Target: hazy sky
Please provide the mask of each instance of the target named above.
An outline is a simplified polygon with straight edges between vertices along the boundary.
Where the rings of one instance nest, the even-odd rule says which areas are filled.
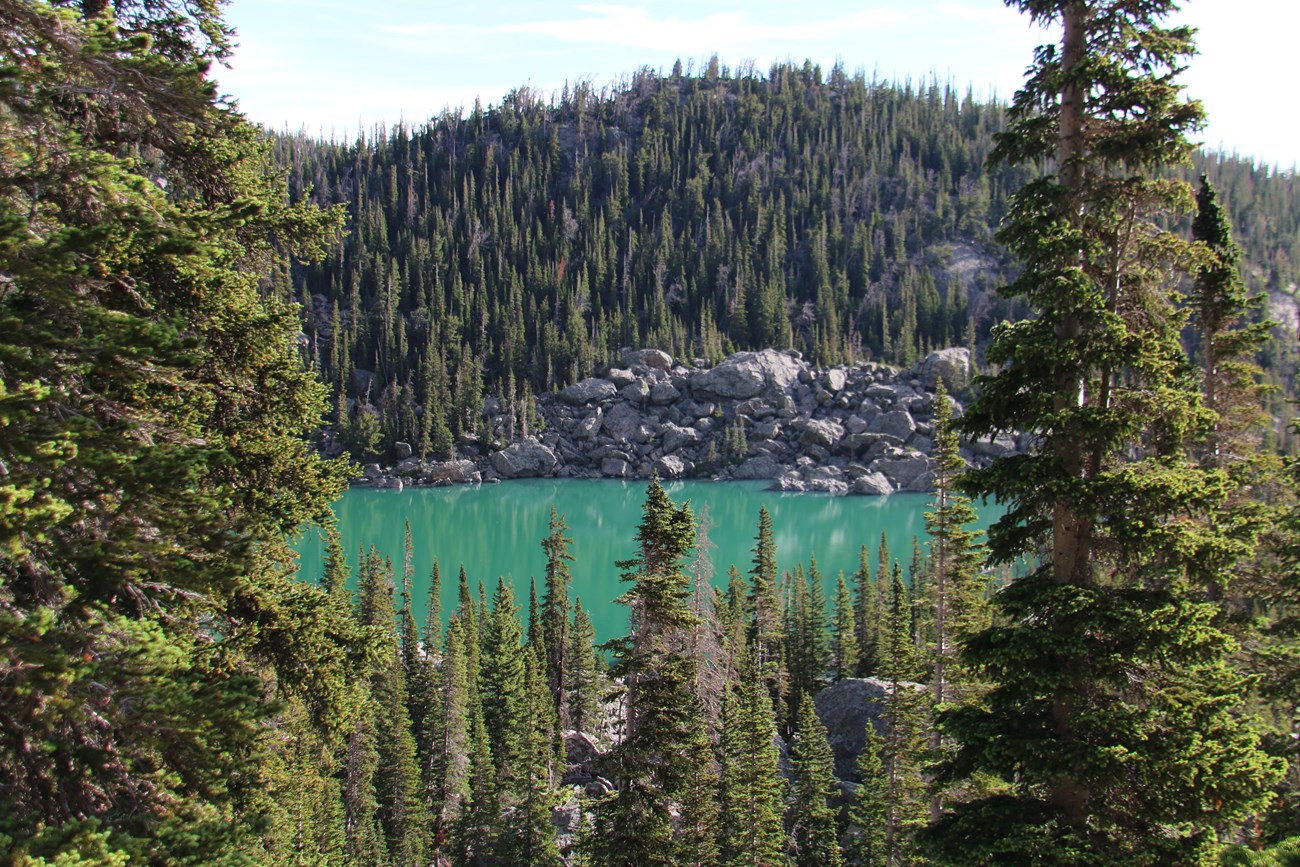
[[[620,2],[562,2],[558,0],[370,0],[230,0],[225,10],[240,43],[230,69],[218,71],[222,87],[253,120],[273,126],[343,136],[401,119],[418,123],[448,107],[498,103],[505,93],[524,85],[549,93],[582,78],[603,86],[644,66],[667,71],[676,59],[700,62],[715,52],[728,67],[750,62],[764,72],[775,60],[812,60],[828,68],[839,60],[850,72],[861,69],[885,79],[941,79],[1008,99],[1019,84],[1036,44],[1054,39],[996,0],[820,0],[817,4],[784,0],[624,0]],[[1211,122],[1201,137],[1209,146],[1250,155],[1286,169],[1300,163],[1300,116],[1295,107],[1294,42],[1300,30],[1300,4],[1290,0],[1188,0],[1181,19],[1199,28],[1199,53],[1183,77],[1190,95],[1205,102]]]

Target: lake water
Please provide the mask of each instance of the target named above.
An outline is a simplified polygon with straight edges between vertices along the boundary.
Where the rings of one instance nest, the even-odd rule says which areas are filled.
[[[546,534],[552,503],[566,519],[574,557],[571,596],[579,596],[591,614],[600,641],[627,633],[627,609],[612,602],[626,589],[614,562],[636,556],[634,537],[645,498],[646,482],[544,479],[514,481],[493,485],[392,490],[350,489],[334,506],[354,577],[359,549],[373,545],[392,559],[400,581],[405,522],[410,521],[414,548],[416,610],[422,616],[434,557],[440,564],[444,618],[455,607],[457,572],[463,563],[475,593],[481,580],[490,596],[499,574],[512,579],[521,610],[526,610],[530,577],[536,577],[541,598],[545,561],[540,543]],[[772,517],[780,567],[789,570],[815,556],[830,600],[838,570],[850,575],[857,567],[859,546],[867,544],[873,569],[881,532],[887,532],[892,556],[907,568],[915,535],[924,539],[924,513],[929,506],[929,494],[900,494],[884,497],[839,497],[764,491],[767,482],[731,482],[685,481],[663,485],[675,502],[689,501],[697,516],[707,507],[717,586],[725,586],[727,568],[734,563],[743,575],[750,569],[760,506],[766,506]],[[302,578],[319,581],[325,544],[314,532],[299,542]],[[990,507],[981,511],[985,524],[996,514]]]

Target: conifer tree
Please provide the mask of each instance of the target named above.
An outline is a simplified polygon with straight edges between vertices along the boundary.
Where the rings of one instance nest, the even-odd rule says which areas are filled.
[[[693,621],[689,611],[690,579],[681,567],[695,540],[694,519],[688,506],[675,506],[655,478],[651,478],[637,536],[638,558],[619,562],[623,580],[633,585],[620,600],[630,608],[631,635],[610,643],[617,659],[612,674],[624,679],[625,737],[613,750],[612,761],[617,777],[617,791],[597,807],[592,856],[597,865],[707,864],[708,842],[693,834],[675,835],[672,820],[674,806],[690,800],[695,811],[717,809],[712,799],[699,800],[699,790],[711,788],[711,757],[706,754],[703,713],[693,693],[695,660],[686,653]],[[705,816],[696,815],[692,821],[712,826]]]
[[[513,723],[515,749],[508,764],[503,767],[502,805],[504,809],[499,855],[506,863],[558,867],[562,864],[551,813],[557,802],[552,735],[556,726],[551,693],[545,679],[544,662],[531,654],[525,654],[522,707]]]
[[[890,811],[888,781],[882,757],[884,742],[872,723],[868,722],[865,729],[863,746],[855,761],[859,782],[849,807],[849,827],[845,852],[847,863],[872,867],[889,864],[886,837]]]
[[[877,590],[878,578],[873,577],[870,566],[868,548],[865,544],[860,547],[858,568],[854,575],[854,603],[855,623],[859,652],[856,676],[869,676],[877,670],[879,657],[879,633],[878,626],[880,621],[879,596]]]
[[[782,863],[785,849],[785,834],[782,817],[785,800],[785,782],[779,774],[774,713],[766,682],[753,650],[748,649],[741,659],[739,679],[730,686],[724,705],[720,748],[721,762],[720,803],[721,807],[720,863],[726,867],[773,865]]]
[[[925,513],[927,534],[929,538],[932,579],[930,602],[932,610],[934,641],[931,683],[934,704],[938,706],[951,697],[949,683],[957,672],[953,672],[958,639],[986,626],[979,573],[983,555],[979,532],[966,529],[977,518],[971,501],[956,491],[956,484],[965,464],[959,453],[958,437],[952,427],[951,407],[941,379],[936,385],[934,418],[935,442],[933,457],[935,472],[932,510]],[[938,747],[937,732],[933,746]]]
[[[796,867],[837,867],[843,863],[839,842],[836,812],[831,803],[839,796],[839,787],[834,775],[834,762],[825,727],[817,716],[812,697],[805,695],[799,699],[794,732],[790,745],[791,789],[787,823],[789,827],[792,860]]]
[[[525,663],[528,656],[522,643],[522,631],[511,585],[503,577],[499,577],[485,635],[479,682],[479,690],[485,727],[488,733],[492,753],[500,773],[514,763],[518,745],[516,736],[525,701]]]
[[[594,641],[595,635],[593,623],[577,596],[574,602],[573,622],[571,627],[570,686],[567,696],[567,718],[570,727],[577,731],[590,733],[595,731],[600,721],[602,682]]]
[[[454,616],[446,631],[441,661],[431,682],[426,728],[427,758],[422,766],[425,790],[428,794],[435,852],[448,855],[448,841],[470,797],[471,701],[468,672],[469,665],[465,649],[465,625],[461,618]]]
[[[844,572],[840,571],[837,577],[836,588],[833,603],[833,618],[830,647],[831,655],[831,670],[836,681],[857,675],[859,660],[858,629],[857,614],[853,599],[846,583]]]
[[[439,563],[436,557],[431,568],[429,588],[426,607],[423,640],[424,647],[431,653],[440,645],[442,632],[441,613],[441,597],[442,583]]]
[[[357,622],[371,630],[375,644],[375,655],[369,672],[370,690],[373,701],[377,766],[374,779],[380,819],[390,859],[394,865],[417,865],[424,859],[428,848],[427,821],[408,705],[407,683],[395,626],[392,564],[372,547],[364,559],[364,566],[359,575]]]
[[[895,562],[892,567],[887,612],[887,628],[881,665],[881,675],[887,684],[883,717],[885,724],[883,753],[886,803],[885,836],[886,864],[907,863],[912,846],[912,836],[925,819],[925,794],[921,771],[925,764],[925,734],[928,728],[925,694],[912,682],[917,670],[916,650],[912,630],[910,595],[903,583],[900,566]]]
[[[778,593],[779,572],[776,557],[776,544],[770,515],[763,505],[760,510],[757,534],[753,551],[753,564],[750,572],[751,584],[747,605],[749,616],[747,639],[755,654],[756,663],[768,681],[774,702],[779,701],[785,694],[785,664],[782,651],[782,610]]]
[[[568,564],[574,559],[569,550],[572,540],[564,534],[568,528],[564,518],[552,505],[550,514],[548,535],[541,543],[546,556],[545,589],[541,612],[546,652],[546,678],[551,690],[553,702],[559,716],[562,729],[569,725],[566,693],[569,687],[570,617],[568,590],[572,577]]]
[[[1188,553],[1197,550],[1205,526],[1182,518],[1216,508],[1226,495],[1222,476],[1190,464],[1185,444],[1203,437],[1208,418],[1178,339],[1183,322],[1167,276],[1189,259],[1188,244],[1158,226],[1192,201],[1187,187],[1166,174],[1191,151],[1185,135],[1201,121],[1200,105],[1184,101],[1175,76],[1193,49],[1190,29],[1163,25],[1175,3],[1020,0],[1011,4],[1040,21],[1063,26],[1061,45],[1038,51],[1026,85],[1017,95],[994,157],[1019,162],[1055,162],[1014,196],[1000,238],[1022,260],[1023,272],[1006,291],[1031,303],[1036,316],[999,330],[986,356],[1000,368],[962,421],[973,437],[1014,430],[1037,438],[1033,452],[967,474],[969,491],[997,496],[1009,509],[990,531],[989,550],[1000,563],[1043,549],[1042,566],[998,594],[999,624],[967,642],[969,658],[996,684],[980,704],[948,715],[944,727],[961,744],[948,778],[986,770],[1013,785],[1013,794],[958,804],[935,831],[939,857],[1087,864],[1197,863],[1211,856],[1215,825],[1235,821],[1259,805],[1280,768],[1259,750],[1256,736],[1237,708],[1243,684],[1226,663],[1235,647],[1185,581]]]

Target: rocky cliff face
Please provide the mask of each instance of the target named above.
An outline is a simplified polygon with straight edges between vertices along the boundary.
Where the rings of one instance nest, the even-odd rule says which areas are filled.
[[[545,425],[542,434],[488,450],[475,443],[462,443],[458,460],[441,462],[409,457],[387,471],[371,464],[358,484],[397,487],[407,484],[447,484],[533,477],[644,479],[657,472],[661,478],[768,479],[777,490],[873,495],[929,490],[932,480],[934,386],[942,377],[950,394],[963,395],[971,380],[971,363],[966,348],[936,350],[909,371],[871,363],[817,370],[794,353],[771,350],[737,353],[712,368],[682,365],[658,350],[628,351],[622,366],[541,397],[537,403]],[[1018,444],[1008,437],[988,442],[964,443],[964,457],[975,466],[1016,450]],[[509,417],[488,401],[488,428],[495,433],[507,429]],[[962,413],[960,401],[951,397],[955,416]]]

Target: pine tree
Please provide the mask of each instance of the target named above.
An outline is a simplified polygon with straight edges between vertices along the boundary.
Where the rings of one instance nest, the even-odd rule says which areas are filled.
[[[485,727],[489,737],[491,750],[499,773],[513,764],[519,746],[516,736],[525,701],[525,663],[528,656],[522,643],[523,632],[510,583],[499,576],[488,621],[482,653],[479,687]]]
[[[764,506],[760,510],[751,571],[751,587],[747,602],[749,617],[747,639],[756,656],[756,663],[768,681],[774,703],[785,695],[785,664],[782,651],[782,608],[779,601],[778,590],[779,573],[776,557],[776,544],[770,515]]]
[[[845,853],[848,863],[871,867],[888,864],[888,851],[886,843],[886,832],[889,816],[889,797],[888,782],[882,757],[885,743],[870,721],[866,725],[863,748],[855,760],[859,782],[849,807],[849,828]]]
[[[859,663],[859,654],[857,612],[846,582],[844,572],[840,571],[837,577],[836,588],[833,603],[833,619],[831,635],[831,667],[835,681],[856,676]]]
[[[790,744],[791,790],[788,818],[793,863],[799,867],[837,867],[844,862],[839,844],[836,811],[831,805],[839,797],[839,787],[834,775],[834,762],[825,727],[817,716],[812,698],[805,695],[799,700],[794,733]]]
[[[570,635],[571,644],[569,690],[567,694],[567,717],[570,727],[577,731],[589,733],[595,732],[600,721],[602,682],[594,641],[595,637],[594,626],[579,597],[574,600],[574,612]]]
[[[695,540],[694,519],[688,506],[675,506],[655,478],[651,478],[636,539],[640,556],[618,564],[632,588],[619,600],[631,608],[631,635],[611,643],[617,660],[611,673],[624,679],[625,737],[613,750],[612,761],[618,779],[616,792],[597,807],[592,856],[597,865],[707,864],[709,842],[693,834],[675,835],[672,820],[674,806],[689,801],[696,812],[716,809],[712,799],[699,799],[700,789],[712,789],[711,757],[707,755],[703,714],[693,692],[695,660],[686,653],[693,621],[689,611],[690,579],[681,566]],[[695,815],[691,820],[711,827],[706,815]]]
[[[374,705],[375,747],[378,762],[374,779],[380,819],[390,859],[394,865],[417,865],[424,859],[429,844],[420,773],[417,765],[415,744],[408,708],[407,683],[395,626],[392,564],[372,547],[366,556],[359,576],[357,621],[372,632],[375,652],[369,675],[370,690]]]
[[[1040,51],[1024,88],[1018,92],[994,157],[1038,164],[1055,158],[1052,169],[1016,193],[999,239],[1020,257],[1024,271],[1006,291],[1031,303],[1036,316],[998,331],[986,357],[1000,368],[962,421],[971,436],[1014,430],[1037,438],[1033,452],[967,474],[967,490],[1007,501],[1009,509],[990,531],[989,551],[1000,562],[1046,550],[1041,566],[997,595],[998,625],[967,641],[968,657],[996,684],[980,704],[946,715],[944,726],[960,745],[948,778],[983,770],[1006,780],[1014,793],[957,805],[932,835],[940,858],[1033,860],[1039,863],[1198,863],[1211,856],[1215,825],[1236,821],[1258,805],[1280,768],[1259,750],[1256,736],[1238,709],[1243,684],[1226,663],[1235,646],[1186,583],[1187,553],[1195,551],[1205,527],[1183,517],[1215,508],[1225,495],[1222,477],[1190,464],[1184,445],[1201,437],[1208,419],[1179,341],[1183,320],[1166,279],[1189,253],[1187,244],[1157,226],[1191,201],[1187,187],[1164,174],[1191,151],[1184,134],[1200,123],[1200,105],[1182,101],[1175,74],[1193,50],[1190,29],[1162,26],[1175,4],[1025,1],[1012,4],[1042,22],[1063,25],[1061,46]]]
[[[557,867],[562,864],[551,813],[557,801],[552,735],[556,727],[551,692],[546,682],[543,661],[530,654],[525,654],[523,701],[518,717],[513,721],[515,750],[509,763],[504,766],[502,792],[504,814],[499,855],[506,863]]]
[[[425,790],[428,795],[436,853],[447,854],[447,841],[461,816],[470,795],[471,701],[468,672],[469,665],[465,649],[465,625],[462,619],[454,617],[446,630],[441,662],[430,684],[430,711],[426,717],[428,755],[422,767]]]
[[[564,534],[568,528],[563,516],[552,506],[550,514],[548,535],[541,544],[546,557],[545,589],[541,613],[546,653],[546,678],[551,690],[553,703],[559,715],[562,729],[569,725],[566,693],[569,687],[570,621],[568,590],[572,577],[568,564],[574,559],[568,550],[573,541]]]
[[[741,661],[739,679],[730,686],[724,705],[720,748],[721,762],[720,803],[721,807],[721,864],[727,867],[778,865],[784,861],[785,835],[782,818],[786,784],[779,773],[773,708],[763,673],[752,650],[746,650]]]

